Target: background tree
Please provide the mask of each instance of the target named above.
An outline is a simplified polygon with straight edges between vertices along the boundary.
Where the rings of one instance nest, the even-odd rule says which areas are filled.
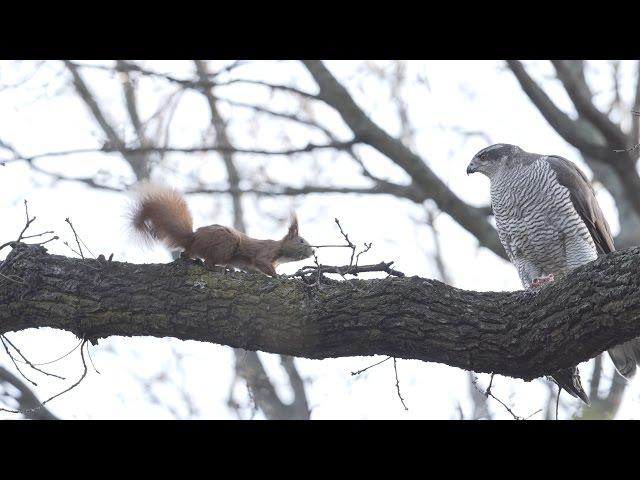
[[[472,277],[485,279],[482,271],[511,272],[493,225],[486,188],[466,193],[459,179],[470,156],[458,155],[461,150],[471,153],[494,141],[518,143],[526,149],[566,156],[590,168],[609,217],[618,212],[618,248],[636,245],[640,236],[640,204],[637,168],[639,119],[631,113],[640,108],[639,66],[633,62],[606,62],[556,61],[551,64],[511,62],[488,65],[470,61],[460,68],[458,96],[448,98],[455,113],[425,127],[423,117],[429,115],[418,101],[441,92],[432,92],[432,73],[448,66],[410,62],[332,63],[333,70],[322,62],[142,62],[124,61],[88,63],[68,61],[2,65],[16,78],[2,92],[21,92],[35,104],[42,98],[73,101],[87,111],[85,132],[94,129],[94,139],[70,135],[65,142],[50,141],[51,149],[33,149],[22,140],[0,133],[5,162],[3,179],[20,174],[34,182],[61,182],[57,189],[69,189],[73,183],[120,194],[136,181],[152,176],[165,177],[197,199],[199,223],[225,222],[247,232],[248,217],[262,233],[283,226],[290,207],[308,208],[306,223],[322,240],[338,238],[327,210],[335,212],[335,205],[349,200],[351,209],[366,213],[378,229],[348,229],[351,236],[377,244],[380,236],[397,244],[379,249],[386,255],[412,243],[432,264],[406,271],[458,286],[482,288]],[[274,357],[234,349],[235,368],[227,403],[241,419],[259,412],[267,418],[308,418],[313,409],[306,390],[304,378],[290,356],[280,356],[279,365],[264,365]],[[615,417],[627,385],[614,374],[607,357],[597,357],[583,373],[588,375],[592,407],[584,410],[571,399],[561,399],[561,412],[588,417]],[[510,79],[534,116],[541,114],[553,131],[537,126],[535,142],[517,131],[519,125],[533,120],[512,118],[505,104],[493,105],[493,111],[468,116],[469,105],[479,105],[488,83],[469,83],[483,67],[485,79]],[[451,402],[451,416],[483,418],[506,414],[499,402],[487,403],[494,377],[478,383],[476,375],[469,375],[467,401]],[[174,416],[201,416],[187,387],[176,385],[176,370],[168,375],[138,377],[150,402],[163,403],[155,390],[171,388],[179,406],[163,405]],[[473,275],[461,268],[442,242],[469,249],[473,238],[482,249]],[[400,209],[413,228],[412,236],[391,234],[399,225],[382,213]],[[541,416],[554,417],[556,394],[551,388]],[[323,252],[328,263],[340,264],[341,250]],[[106,346],[118,356],[129,346],[113,341]],[[176,366],[187,349],[171,344]],[[526,139],[533,146],[508,138],[493,139],[496,132]],[[495,127],[496,119],[513,123],[512,130]],[[513,281],[500,287],[494,279],[493,289],[520,288]],[[249,391],[238,390],[237,379],[245,381]],[[384,206],[379,215],[372,215],[373,205]],[[95,241],[80,235],[92,248]],[[86,223],[74,221],[81,231]]]

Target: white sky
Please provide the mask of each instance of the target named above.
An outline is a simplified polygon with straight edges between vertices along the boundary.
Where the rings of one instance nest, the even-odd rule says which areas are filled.
[[[492,142],[514,143],[529,151],[562,155],[580,164],[579,155],[548,126],[501,61],[421,61],[408,63],[409,86],[403,92],[415,134],[415,150],[456,193],[471,204],[485,205],[489,202],[488,180],[481,176],[466,176],[465,169],[474,153],[488,144],[482,136],[465,138],[453,129],[484,132]],[[90,349],[99,374],[92,370],[80,386],[49,404],[51,411],[64,418],[186,418],[190,415],[181,396],[186,391],[199,412],[198,418],[236,418],[226,403],[232,377],[233,354],[230,348],[199,342],[149,338],[108,338]],[[472,412],[466,371],[444,365],[399,359],[400,389],[410,411],[404,411],[396,393],[393,363],[389,361],[354,378],[350,373],[384,358],[368,357],[319,360],[296,359],[300,372],[308,380],[307,391],[313,419],[332,418],[458,418],[458,404],[467,417]],[[340,240],[333,219],[337,216],[354,242],[373,242],[373,249],[362,258],[368,262],[395,260],[397,268],[412,276],[436,277],[431,231],[413,221],[425,219],[421,206],[387,196],[319,195],[296,198],[244,199],[249,234],[263,238],[282,235],[288,210],[297,209],[302,235],[315,244]],[[114,253],[114,260],[144,263],[171,261],[169,253],[160,246],[145,251],[132,243],[124,223],[125,195],[95,190],[75,182],[53,182],[49,176],[33,173],[23,161],[0,168],[0,244],[15,238],[25,222],[22,200],[28,198],[30,213],[37,216],[33,231],[54,230],[62,239],[47,245],[50,253],[73,255],[61,241],[74,242],[64,219],[70,217],[82,239],[96,255]],[[50,62],[22,87],[0,90],[0,139],[13,145],[23,155],[96,146],[103,135],[83,103],[76,96],[60,62]],[[522,288],[514,268],[485,249],[445,214],[437,218],[447,267],[456,287],[475,290],[512,290]],[[240,173],[248,178],[264,167],[271,179],[287,184],[365,185],[356,166],[346,157],[324,152],[290,158],[237,157]],[[297,125],[262,118],[256,123],[253,113],[224,105],[223,114],[230,118],[228,130],[237,147],[279,149],[323,142],[323,137]],[[399,122],[384,82],[363,71],[361,62],[331,61],[326,64],[373,119],[394,136],[399,134]],[[37,166],[69,176],[98,176],[115,185],[134,181],[129,166],[117,155],[86,154],[38,160]],[[223,187],[226,175],[217,153],[192,156],[171,155],[153,174],[180,188],[196,186],[195,177],[207,185]],[[187,91],[180,100],[171,129],[171,145],[184,146],[199,144],[210,120],[207,106],[201,95]],[[72,349],[78,340],[71,334],[42,328],[8,335],[34,363],[51,360]],[[545,382],[496,377],[493,392],[524,417],[543,407],[549,392]],[[293,85],[315,92],[315,84],[298,63],[260,61],[238,69],[237,76]],[[83,75],[120,129],[126,116],[119,81],[103,71],[85,69]],[[287,94],[272,94],[260,87],[235,85],[218,89],[218,96],[295,113],[299,104]],[[200,195],[188,197],[197,225],[232,222],[228,198]],[[68,378],[66,383],[31,374],[39,384],[34,390],[41,400],[65,388],[81,374],[81,364],[77,351],[49,369]],[[172,85],[143,78],[138,92],[142,119],[149,117],[174,89]],[[407,181],[404,172],[370,148],[359,146],[359,153],[373,173],[397,182]],[[571,111],[570,102],[550,77],[552,68],[544,62],[529,62],[532,71],[565,110]],[[33,70],[33,63],[0,62],[0,78],[3,84],[15,83]],[[608,69],[604,62],[595,62],[589,77],[603,105],[608,101]],[[350,133],[336,113],[321,105],[314,111],[318,119],[345,141]],[[618,418],[640,418],[639,381],[629,387]],[[260,354],[285,401],[290,397],[277,355]],[[148,68],[187,77],[192,70],[189,62],[146,62]],[[151,403],[139,380],[169,378],[169,386],[157,381],[152,391],[175,412]],[[341,264],[349,260],[346,251],[324,249],[319,258],[325,264]],[[599,199],[615,233],[618,227],[615,208],[609,196],[600,191]],[[511,418],[498,403],[490,402],[495,418]],[[236,397],[249,406],[245,385],[236,384]],[[302,263],[279,266],[279,273],[292,273]],[[581,365],[583,384],[588,382],[590,365]],[[15,372],[3,351],[0,364]],[[627,83],[632,65],[623,65]],[[0,419],[14,417],[0,411]],[[479,375],[485,386],[489,376]],[[420,75],[428,82],[414,81]],[[389,62],[375,62],[384,68]]]

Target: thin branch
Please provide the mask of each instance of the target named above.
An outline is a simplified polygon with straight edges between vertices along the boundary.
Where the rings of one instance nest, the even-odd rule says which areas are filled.
[[[303,267],[293,274],[285,275],[288,278],[301,277],[303,278],[310,275],[315,276],[324,273],[332,273],[342,275],[351,275],[356,276],[361,273],[384,272],[391,276],[400,277],[404,277],[405,274],[390,267],[395,262],[391,261],[392,262],[383,262],[371,265],[355,265],[333,266],[320,264],[316,266],[307,266]]]
[[[24,238],[23,236],[25,232],[36,218],[34,215],[34,217],[30,219],[29,217],[27,200],[25,198],[24,202],[26,219],[26,223],[18,238],[15,242],[19,242]]]
[[[0,408],[0,411],[3,411],[11,413],[16,413],[28,415],[41,409],[48,403],[54,399],[68,392],[80,384],[85,377],[88,371],[86,363],[84,356],[83,348],[87,341],[84,340],[80,349],[81,358],[83,365],[83,372],[79,380],[64,390],[52,396],[46,400],[40,403],[40,405],[31,408],[14,410],[10,409]]]
[[[14,358],[11,354],[5,342],[5,335],[0,335],[0,341],[2,344],[7,354],[14,365],[16,369],[21,376],[30,383],[35,386],[37,386],[37,383],[36,383],[30,379],[21,371]]]
[[[337,217],[334,220],[338,227],[342,236],[344,237],[346,242],[347,242],[346,247],[351,248],[352,252],[350,260],[349,266],[353,266],[353,261],[356,249],[356,247],[350,240],[348,236],[343,230]]]
[[[357,143],[357,139],[343,142],[332,142],[324,144],[319,144],[309,143],[303,147],[278,150],[248,149],[220,146],[222,145],[208,145],[189,147],[152,146],[138,147],[118,147],[107,144],[100,148],[82,148],[62,151],[46,152],[27,156],[23,155],[8,159],[7,162],[24,161],[31,162],[36,159],[48,157],[55,157],[79,154],[98,153],[141,154],[156,152],[167,153],[202,153],[214,151],[222,153],[227,152],[239,154],[246,154],[272,156],[289,156],[297,154],[312,152],[316,150],[324,150],[328,149],[345,150]]]
[[[243,84],[261,86],[268,88],[274,91],[281,91],[295,94],[307,99],[315,100],[319,99],[317,95],[310,93],[292,86],[281,84],[275,84],[258,80],[242,79],[232,79],[227,81],[215,83],[214,86],[219,87],[227,86],[240,83]]]
[[[135,87],[132,79],[128,71],[122,71],[122,81],[126,106],[130,120],[133,126],[137,136],[138,144],[142,146],[147,144],[142,124],[138,112]],[[116,65],[120,66],[127,64],[120,60],[116,60]]]
[[[80,340],[73,349],[72,349],[66,353],[61,356],[56,358],[56,359],[44,362],[38,363],[34,363],[31,365],[41,366],[55,363],[65,358],[72,353],[81,345],[83,341],[81,340]],[[16,359],[17,362],[23,363],[27,363],[27,362]]]
[[[22,353],[18,348],[18,347],[13,344],[5,334],[0,336],[4,342],[5,341],[18,353],[23,360],[24,363],[28,365],[33,369],[45,375],[64,380],[65,378],[61,376],[47,372],[39,368],[34,364],[27,359]],[[11,355],[7,350],[7,352],[11,357]]]
[[[408,407],[407,407],[403,398],[400,391],[400,387],[398,373],[397,368],[396,359],[397,358],[393,357],[393,362],[395,374],[396,382],[396,386],[397,394],[406,412],[407,410],[408,412]]]
[[[389,356],[384,359],[365,368],[354,372],[351,372],[351,375],[354,376],[358,375],[372,368],[385,362],[394,357]]]
[[[371,120],[355,102],[344,86],[342,86],[321,61],[308,60],[303,63],[318,85],[319,91],[317,98],[334,108],[353,132],[355,138],[373,147],[403,169],[411,178],[414,185],[428,198],[432,198],[440,208],[471,233],[485,246],[503,258],[507,257],[494,229],[478,209],[469,205],[458,197],[426,164],[423,159],[408,148],[399,140],[391,136]]]
[[[296,114],[292,113],[281,112],[275,111],[263,106],[241,102],[229,99],[218,97],[217,100],[235,107],[243,108],[252,110],[256,112],[261,113],[277,118],[281,118],[296,123],[308,126],[319,130],[331,140],[336,140],[331,132],[331,131],[317,122],[312,120],[306,119]]]
[[[521,420],[524,418],[515,414],[512,409],[508,406],[500,399],[493,394],[492,390],[494,375],[495,374],[491,373],[490,381],[488,386],[483,393],[486,398],[490,397],[492,398],[502,405],[505,410],[516,420]],[[475,381],[472,382],[475,388],[479,388],[477,385],[477,377],[475,377]]]
[[[65,217],[65,222],[69,224],[71,229],[72,229],[77,245],[78,246],[79,254],[83,260],[85,258],[81,247],[79,239],[74,227],[73,227],[72,223],[68,217],[66,219]]]
[[[176,77],[168,73],[154,71],[142,67],[130,61],[120,61],[115,67],[100,65],[95,65],[83,64],[75,62],[66,62],[77,68],[101,70],[111,72],[115,71],[125,73],[132,72],[136,72],[142,75],[156,78],[180,85],[185,88],[199,89],[215,87],[219,85],[226,85],[210,80],[206,80],[184,79]],[[208,74],[209,78],[214,79],[221,74],[229,72],[238,67],[248,62],[237,61],[215,73]]]

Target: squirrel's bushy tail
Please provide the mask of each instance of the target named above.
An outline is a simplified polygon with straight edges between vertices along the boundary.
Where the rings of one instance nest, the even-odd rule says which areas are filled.
[[[136,194],[135,202],[132,206],[130,214],[130,220],[134,229],[147,241],[158,240],[162,241],[170,247],[188,249],[193,241],[193,220],[184,197],[173,188],[157,183],[144,181],[137,184],[133,189]]]

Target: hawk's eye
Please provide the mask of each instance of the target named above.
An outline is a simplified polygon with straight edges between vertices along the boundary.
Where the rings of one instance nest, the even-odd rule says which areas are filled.
[[[480,157],[480,159],[484,161],[487,160],[487,154],[482,154]]]

